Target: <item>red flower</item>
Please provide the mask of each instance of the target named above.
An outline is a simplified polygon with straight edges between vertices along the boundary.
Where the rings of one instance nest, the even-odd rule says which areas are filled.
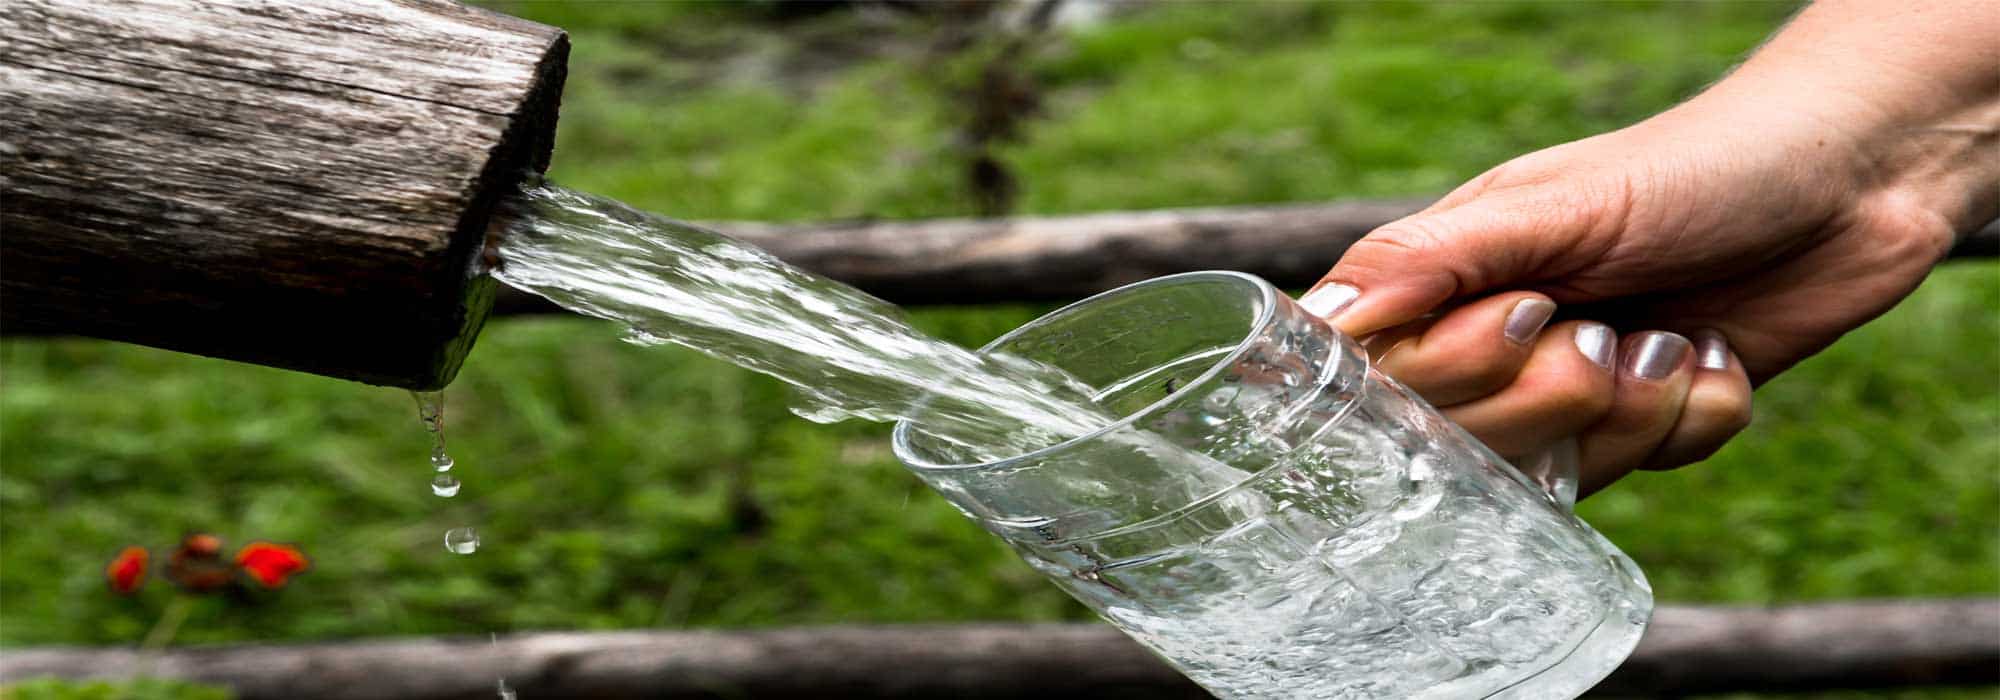
[[[289,578],[309,568],[310,560],[295,546],[260,541],[252,542],[238,551],[233,561],[223,558],[221,539],[211,534],[195,533],[185,537],[166,560],[162,573],[165,578],[190,594],[241,593],[247,588],[245,579],[270,589],[283,587]],[[105,569],[106,577],[113,592],[125,595],[133,594],[144,583],[150,554],[143,548],[134,546],[125,548]]]
[[[149,553],[144,547],[128,546],[119,553],[107,566],[105,571],[108,582],[113,592],[122,595],[130,595],[136,592],[145,581],[148,565]]]
[[[281,588],[290,576],[304,571],[309,565],[309,559],[301,552],[292,546],[259,541],[250,543],[241,549],[236,556],[236,564],[266,588]]]

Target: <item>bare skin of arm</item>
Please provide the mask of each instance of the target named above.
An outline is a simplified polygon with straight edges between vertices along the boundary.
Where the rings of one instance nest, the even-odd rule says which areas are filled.
[[[1503,453],[1518,458],[1568,438],[1579,441],[1585,492],[1600,488],[1636,468],[1671,468],[1704,459],[1748,424],[1752,389],[1884,312],[1913,291],[1958,238],[2000,215],[2000,40],[2000,3],[1928,0],[1913,2],[1821,2],[1803,10],[1738,69],[1693,99],[1631,127],[1521,156],[1474,178],[1423,212],[1385,226],[1357,243],[1303,300],[1354,336],[1371,335],[1382,365]],[[1543,304],[1560,305],[1564,322],[1549,326]]]

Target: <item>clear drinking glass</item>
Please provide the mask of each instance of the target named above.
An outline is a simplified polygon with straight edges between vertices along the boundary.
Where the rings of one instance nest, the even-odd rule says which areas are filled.
[[[1650,588],[1634,563],[1569,511],[1574,487],[1547,492],[1394,381],[1371,368],[1357,345],[1259,278],[1236,273],[1199,272],[1152,279],[1092,297],[1031,322],[982,349],[1051,364],[1081,380],[1121,420],[1092,433],[1025,454],[979,464],[948,463],[960,451],[924,431],[922,412],[896,428],[894,451],[917,475],[1075,597],[1220,698],[1553,698],[1579,695],[1614,669],[1635,646],[1653,607]]]

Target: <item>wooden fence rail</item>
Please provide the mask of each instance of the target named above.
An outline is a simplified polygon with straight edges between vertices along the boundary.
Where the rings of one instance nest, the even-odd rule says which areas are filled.
[[[1318,280],[1353,242],[1375,228],[1423,208],[1430,199],[1406,198],[1289,205],[1094,213],[1068,216],[785,224],[705,221],[703,225],[750,242],[796,265],[848,283],[884,299],[907,305],[1073,300],[1141,279],[1191,270],[1230,269],[1259,275],[1283,287],[1303,288]],[[2000,257],[2000,220],[1967,237],[1951,253],[1952,259]],[[496,301],[495,313],[539,313],[559,311],[552,303],[508,288]]]
[[[816,698],[958,698],[982,700],[1076,697],[1111,698],[1202,698],[1206,695],[1109,626],[1089,624],[986,624],[953,626],[828,627],[738,631],[684,631],[522,634],[497,639],[402,639],[292,645],[219,646],[171,650],[153,661],[155,674],[231,686],[242,700],[489,700],[500,677],[527,698],[751,698],[761,700]],[[1787,691],[1939,685],[2000,684],[2000,599],[1849,602],[1773,608],[1662,606],[1634,656],[1596,691],[1597,695],[1663,697],[1734,691]],[[105,678],[129,675],[142,663],[131,649],[38,648],[0,651],[0,684],[41,676]]]

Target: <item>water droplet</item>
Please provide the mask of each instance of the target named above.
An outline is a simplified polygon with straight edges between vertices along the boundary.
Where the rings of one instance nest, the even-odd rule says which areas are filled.
[[[515,700],[516,696],[515,691],[508,687],[507,682],[503,679],[498,679],[498,697],[502,700]]]
[[[426,429],[432,436],[432,446],[430,460],[435,471],[442,472],[449,471],[455,464],[454,460],[447,454],[443,431],[443,396],[441,392],[411,392],[419,407],[419,416]]]
[[[410,392],[418,405],[420,419],[428,430],[435,432],[441,428],[444,408],[443,395],[440,390],[430,392]]]
[[[449,529],[445,534],[445,546],[447,550],[457,554],[470,554],[478,550],[480,542],[479,536],[475,528],[468,527]]]
[[[440,474],[431,483],[432,490],[435,495],[448,498],[456,495],[461,487],[461,483],[448,474]]]

